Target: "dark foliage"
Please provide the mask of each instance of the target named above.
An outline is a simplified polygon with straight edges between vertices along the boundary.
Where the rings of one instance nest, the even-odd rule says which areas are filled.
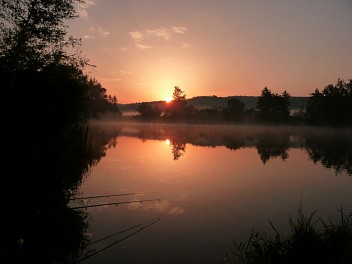
[[[167,120],[171,120],[176,121],[185,120],[189,117],[191,112],[191,108],[187,106],[186,94],[177,86],[174,87],[173,95],[173,99],[167,106],[165,110],[165,114],[164,115]]]
[[[281,94],[283,95],[273,94],[266,86],[262,91],[261,95],[258,99],[257,106],[258,111],[260,120],[270,122],[287,122],[289,118],[290,114],[290,100],[289,102],[290,95],[285,91]]]
[[[66,38],[66,29],[65,20],[76,17],[74,4],[80,0],[24,0],[14,1],[2,0],[0,8],[0,59],[1,101],[2,127],[0,131],[1,145],[1,163],[4,173],[1,177],[0,199],[4,204],[0,233],[0,263],[73,263],[84,247],[87,240],[85,233],[87,229],[86,213],[74,211],[68,207],[69,199],[77,190],[87,172],[104,154],[104,149],[94,140],[87,121],[94,108],[98,113],[102,108],[95,109],[93,101],[101,99],[116,104],[116,98],[106,97],[105,91],[98,83],[91,80],[83,73],[83,66],[87,65],[86,61],[77,53],[70,54],[67,49],[76,47],[77,41],[72,38]]]
[[[352,125],[352,79],[347,82],[339,78],[335,86],[331,84],[326,86],[321,93],[317,88],[311,95],[307,104],[307,120],[312,124],[342,125]]]
[[[139,112],[142,119],[143,120],[154,120],[160,117],[162,110],[157,106],[159,105],[154,105],[147,103],[141,103],[138,107],[137,111]]]

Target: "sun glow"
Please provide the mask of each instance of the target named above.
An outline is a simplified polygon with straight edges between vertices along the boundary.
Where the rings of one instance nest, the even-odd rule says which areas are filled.
[[[168,103],[172,101],[172,98],[170,97],[166,97],[165,99],[165,103],[166,102]]]
[[[166,145],[170,145],[171,143],[169,139],[166,139],[165,142]]]

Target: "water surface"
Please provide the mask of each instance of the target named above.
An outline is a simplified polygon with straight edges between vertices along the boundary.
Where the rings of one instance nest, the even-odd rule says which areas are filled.
[[[81,187],[79,196],[88,196],[118,194],[127,194],[122,196],[85,200],[85,204],[92,204],[160,199],[155,201],[136,202],[88,208],[91,241],[104,237],[140,224],[151,219],[160,220],[145,229],[86,259],[84,263],[219,263],[226,253],[232,249],[232,239],[239,241],[247,239],[251,232],[251,227],[271,233],[270,220],[280,232],[285,232],[289,229],[288,218],[295,215],[298,205],[303,203],[303,211],[309,213],[318,210],[316,215],[325,219],[337,217],[342,206],[346,212],[352,211],[351,192],[352,132],[348,129],[288,127],[225,126],[126,124],[115,124],[94,125],[96,137],[110,137],[110,142],[106,147],[106,154],[87,176]],[[94,244],[90,248],[97,250],[104,248],[136,231],[139,227]]]

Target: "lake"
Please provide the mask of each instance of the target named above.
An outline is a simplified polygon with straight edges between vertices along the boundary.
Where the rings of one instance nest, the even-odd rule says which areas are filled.
[[[340,207],[346,212],[352,212],[352,129],[275,126],[234,126],[107,123],[91,123],[96,137],[109,137],[109,142],[106,146],[106,154],[87,174],[76,197],[92,197],[79,202],[72,201],[71,206],[85,206],[89,217],[89,236],[92,243],[83,263],[219,263],[233,248],[233,240],[242,241],[248,239],[252,229],[266,232],[270,235],[273,231],[269,223],[269,219],[278,231],[284,233],[289,230],[289,217],[295,217],[300,203],[305,213],[310,214],[317,210],[315,217],[325,219],[338,217]]]

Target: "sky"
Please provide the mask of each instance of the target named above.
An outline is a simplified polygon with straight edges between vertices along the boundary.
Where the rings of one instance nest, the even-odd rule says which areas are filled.
[[[232,96],[236,95],[259,96],[265,86],[274,93],[286,91],[292,96],[309,96],[316,89],[321,90],[329,84],[336,84],[338,78],[348,81],[352,76],[352,0],[176,0],[89,0],[83,5],[77,6],[79,17],[68,23],[70,35],[82,39],[82,51],[94,68],[88,67],[87,74],[98,81],[107,90],[107,94],[116,96],[119,103],[128,103],[164,100],[171,96],[175,86],[179,86],[185,93],[187,98],[198,96]]]

